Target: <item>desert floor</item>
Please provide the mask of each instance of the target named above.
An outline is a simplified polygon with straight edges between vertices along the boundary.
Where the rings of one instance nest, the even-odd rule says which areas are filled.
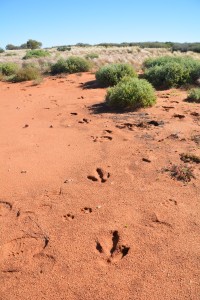
[[[46,78],[39,86],[34,86],[29,82],[14,84],[0,82],[0,128],[1,132],[0,149],[0,300],[38,300],[42,299],[51,300],[150,300],[154,299],[171,300],[200,300],[200,164],[192,162],[186,163],[181,160],[180,153],[191,153],[200,156],[200,104],[184,102],[187,92],[175,89],[157,92],[158,100],[154,107],[133,112],[117,113],[106,111],[103,105],[106,90],[93,85],[94,75],[90,73]],[[171,170],[174,165],[193,169],[194,177],[190,182],[183,182],[172,177]]]

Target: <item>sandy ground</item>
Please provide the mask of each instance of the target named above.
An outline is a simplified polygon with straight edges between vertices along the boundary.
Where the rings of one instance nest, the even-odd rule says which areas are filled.
[[[41,85],[32,86],[30,82],[16,84],[0,83],[0,128],[1,132],[0,149],[0,300],[26,300],[30,299],[63,300],[149,300],[153,299],[172,300],[196,300],[200,298],[200,163],[184,163],[180,158],[180,153],[192,153],[200,156],[200,105],[185,102],[186,92],[173,89],[169,91],[159,91],[156,106],[134,112],[121,114],[106,112],[101,106],[106,91],[91,85],[86,88],[85,83],[94,80],[94,74],[87,73],[82,75],[72,75],[61,78],[46,78]],[[172,178],[170,171],[173,165],[193,167],[195,177],[186,183]]]

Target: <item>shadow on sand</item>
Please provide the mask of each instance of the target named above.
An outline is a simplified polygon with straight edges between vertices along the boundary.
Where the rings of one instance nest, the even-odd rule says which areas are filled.
[[[97,82],[96,80],[91,80],[93,81],[90,81],[80,84],[81,88],[84,89],[95,89],[106,88],[104,87]]]
[[[112,114],[121,114],[135,112],[137,111],[137,109],[133,110],[134,109],[114,109],[109,107],[106,103],[107,102],[103,102],[103,103],[94,104],[88,107],[89,111],[94,114],[101,114],[105,113]]]

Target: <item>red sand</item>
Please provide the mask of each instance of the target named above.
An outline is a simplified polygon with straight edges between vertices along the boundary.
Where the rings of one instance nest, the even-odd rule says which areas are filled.
[[[155,107],[130,113],[118,114],[102,112],[101,107],[93,107],[104,101],[105,89],[92,88],[84,90],[82,83],[94,80],[94,75],[88,73],[81,75],[72,75],[61,78],[47,78],[40,86],[31,86],[31,82],[16,84],[0,83],[1,108],[0,113],[1,142],[0,153],[1,158],[0,165],[0,300],[48,299],[83,300],[143,300],[160,299],[165,300],[200,299],[200,164],[191,163],[196,178],[187,183],[171,178],[170,173],[163,170],[173,165],[185,165],[180,159],[180,153],[192,153],[200,156],[200,139],[198,145],[198,135],[200,135],[200,109],[198,104],[184,102],[186,94],[183,90],[158,91],[158,101]],[[153,121],[164,121],[155,126],[146,122]],[[174,114],[182,114],[184,118],[174,117]],[[197,141],[191,140],[196,135]]]

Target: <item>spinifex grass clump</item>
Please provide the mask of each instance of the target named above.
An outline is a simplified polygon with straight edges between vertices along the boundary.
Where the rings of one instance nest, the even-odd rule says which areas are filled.
[[[133,78],[128,77],[126,78],[125,78],[115,86],[113,87],[108,89],[106,97],[106,102],[108,106],[114,109],[136,109],[140,107],[146,107],[154,105],[156,101],[156,97],[152,85],[147,81],[143,79]]]
[[[15,74],[19,68],[19,66],[17,64],[10,62],[6,63],[1,63],[0,66],[0,72],[1,74],[6,76],[10,76]]]
[[[33,80],[37,80],[42,77],[41,76],[39,69],[33,66],[29,65],[27,65],[18,70],[15,75],[12,81],[15,82],[19,82]]]
[[[26,55],[22,58],[25,59],[38,58],[50,56],[50,53],[47,51],[40,49],[37,49],[33,50],[27,51]]]
[[[165,87],[163,88],[179,87],[185,84],[191,83],[195,83],[200,76],[200,61],[194,59],[190,57],[179,57],[166,56],[162,57],[149,59],[144,62],[143,66],[145,70],[144,75],[146,79],[150,82],[156,87]]]
[[[85,58],[91,60],[97,58],[99,58],[99,55],[96,53],[87,53],[89,54],[85,55]]]
[[[187,100],[190,102],[193,102],[200,103],[200,88],[193,88],[195,89],[191,89],[189,92]]]
[[[74,56],[72,56],[65,60],[63,59],[61,59],[56,63],[51,66],[51,72],[53,75],[63,73],[73,73],[86,72],[90,70],[91,66],[90,62],[83,58]]]
[[[96,78],[100,85],[105,86],[113,86],[119,83],[121,79],[127,76],[133,77],[137,77],[137,75],[135,71],[131,65],[122,63],[120,64],[112,64],[106,65],[100,68],[96,73]]]

